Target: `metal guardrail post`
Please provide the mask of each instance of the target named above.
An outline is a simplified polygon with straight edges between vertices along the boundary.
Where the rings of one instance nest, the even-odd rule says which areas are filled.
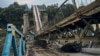
[[[18,56],[17,50],[16,41],[16,40],[13,36],[12,43],[12,44],[14,52],[14,56]]]
[[[19,41],[18,53],[18,56],[22,56],[22,37]]]
[[[11,45],[13,47],[14,55],[15,56],[23,56],[25,51],[25,42],[23,38],[25,36],[17,29],[16,28],[14,25],[10,24],[8,24],[7,27],[7,33],[5,42],[2,54],[2,56],[12,56],[10,55],[10,51]],[[19,41],[18,45],[19,44],[17,48],[15,35],[17,33],[20,37]],[[18,50],[17,51],[17,49],[18,49]]]
[[[9,56],[10,55],[10,51],[12,39],[13,34],[12,36],[12,29],[11,25],[8,25],[7,28],[7,33],[5,42],[3,50],[2,56]]]

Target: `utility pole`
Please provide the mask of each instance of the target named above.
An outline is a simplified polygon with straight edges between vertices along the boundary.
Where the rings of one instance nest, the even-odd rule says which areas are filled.
[[[76,1],[74,0],[72,0],[74,8],[75,8],[75,12],[77,9]]]

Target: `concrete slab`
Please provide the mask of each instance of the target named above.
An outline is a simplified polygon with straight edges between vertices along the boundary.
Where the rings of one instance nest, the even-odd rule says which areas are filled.
[[[90,53],[93,54],[91,53],[96,54],[100,54],[100,48],[82,48],[82,52],[86,53]]]

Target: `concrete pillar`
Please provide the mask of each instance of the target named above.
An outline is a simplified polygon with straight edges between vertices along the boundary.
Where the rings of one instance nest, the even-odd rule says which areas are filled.
[[[34,19],[36,26],[35,24],[36,27],[35,28],[36,32],[40,30],[39,22],[37,16],[36,9],[34,5],[33,8],[33,14],[34,18],[33,21]]]
[[[43,29],[42,26],[41,17],[40,19],[40,14],[39,10],[37,6],[33,6],[33,14],[36,25],[36,31],[38,35]]]
[[[48,14],[45,12],[44,11],[42,17],[43,15],[42,19],[44,20],[42,20],[43,26],[43,30],[47,29],[48,27]]]
[[[29,24],[29,18],[28,13],[24,13],[26,14],[23,14],[23,19],[24,23],[23,28],[23,34],[26,34],[28,32]]]
[[[38,13],[38,18],[40,26],[40,30],[43,30],[42,24],[40,16],[40,12],[37,6],[36,5],[37,15]]]

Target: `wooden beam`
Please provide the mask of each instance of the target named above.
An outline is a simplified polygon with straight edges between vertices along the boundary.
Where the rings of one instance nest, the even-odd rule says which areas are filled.
[[[81,20],[80,17],[80,15],[83,15],[87,13],[97,7],[100,6],[100,0],[97,0],[92,3],[83,8],[78,10],[74,13],[68,17],[64,18],[65,19],[56,24],[52,26],[48,29],[46,30],[48,31],[52,31],[56,30],[56,29],[55,25],[59,27],[63,27],[78,21]],[[91,15],[90,13],[89,15]]]
[[[70,16],[68,17],[56,24],[56,26],[62,26],[63,27],[72,23],[79,21],[81,19],[78,18],[80,14],[86,14],[84,13],[88,12],[97,7],[100,6],[100,2],[99,4],[100,0],[99,2],[96,1],[83,8],[78,10]],[[52,27],[47,30],[51,30],[55,28],[55,26],[52,26]],[[76,21],[73,21],[74,20]],[[72,22],[71,23],[71,21],[72,21]]]
[[[89,23],[92,21],[89,21],[86,26],[82,31],[80,34],[80,37],[82,37],[84,33],[87,29],[89,27]]]

